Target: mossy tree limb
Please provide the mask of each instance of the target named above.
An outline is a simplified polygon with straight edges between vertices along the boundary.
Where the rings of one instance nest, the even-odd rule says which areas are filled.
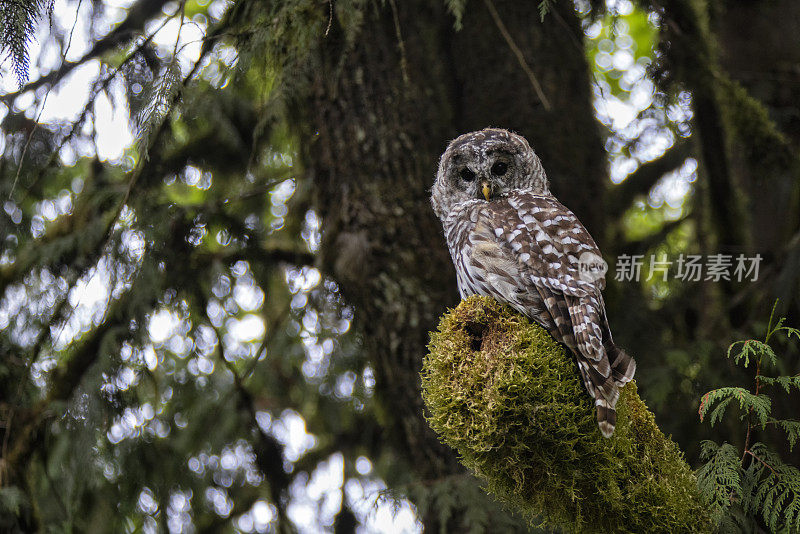
[[[486,482],[488,491],[523,511],[528,517],[574,532],[712,532],[710,520],[697,488],[695,476],[675,443],[659,430],[652,414],[637,394],[635,382],[623,388],[617,408],[619,417],[613,438],[607,439],[600,434],[590,398],[581,383],[574,360],[544,329],[491,299],[471,296],[444,317],[433,335],[422,373],[423,396],[429,412],[429,423],[442,439],[459,452],[462,462]]]

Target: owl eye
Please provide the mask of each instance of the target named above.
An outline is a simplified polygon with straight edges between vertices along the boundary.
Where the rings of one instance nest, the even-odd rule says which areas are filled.
[[[474,172],[467,168],[463,168],[459,173],[460,177],[466,182],[470,182],[474,180],[476,176]]]
[[[503,176],[507,172],[508,166],[505,162],[496,162],[491,168],[491,173],[496,176]]]

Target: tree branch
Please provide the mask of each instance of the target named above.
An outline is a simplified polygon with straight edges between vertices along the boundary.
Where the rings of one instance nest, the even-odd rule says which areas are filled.
[[[635,381],[621,387],[615,433],[607,439],[599,432],[593,403],[586,393],[572,355],[537,324],[489,297],[471,296],[443,317],[438,329],[431,334],[430,351],[422,370],[422,391],[429,415],[428,421],[441,438],[459,452],[460,461],[486,482],[489,491],[530,518],[573,532],[614,531],[622,520],[633,532],[713,532],[711,518],[703,502],[695,476],[677,445],[660,431],[653,416],[638,395]]]
[[[666,34],[662,40],[669,41],[672,46],[666,55],[675,65],[681,78],[692,89],[694,121],[698,135],[706,179],[709,185],[708,200],[714,215],[713,219],[720,246],[728,247],[745,246],[750,242],[746,228],[740,186],[734,178],[731,168],[729,149],[725,132],[729,130],[725,117],[725,111],[718,85],[726,79],[720,70],[716,45],[710,25],[707,3],[688,0],[669,0],[664,2],[666,17],[663,27]]]
[[[552,106],[543,89],[539,81],[527,62],[522,51],[516,43],[501,18],[492,0],[484,0],[484,3],[490,14],[495,24],[529,80],[531,85],[545,109],[550,111]]]
[[[0,96],[0,102],[8,104],[22,94],[36,89],[44,85],[54,85],[58,83],[78,66],[111,50],[128,40],[136,34],[142,31],[147,21],[161,12],[162,7],[167,4],[169,0],[140,0],[129,8],[126,18],[108,34],[96,42],[89,51],[76,61],[63,63],[55,70],[27,84],[17,91]]]
[[[250,246],[235,251],[229,252],[224,251],[213,253],[202,253],[197,255],[198,261],[222,261],[226,263],[231,264],[241,260],[266,264],[285,263],[298,266],[313,265],[316,259],[315,255],[307,251],[291,249],[258,247]]]
[[[669,234],[687,221],[687,217],[682,218],[664,223],[660,229],[654,233],[637,240],[631,241],[621,247],[623,254],[637,255],[646,253],[650,249],[663,242]]]
[[[277,510],[279,532],[283,532],[290,528],[286,512],[286,492],[290,482],[290,478],[283,468],[283,447],[274,436],[265,432],[258,423],[257,412],[252,394],[246,387],[241,375],[233,364],[225,356],[222,332],[214,324],[210,317],[206,316],[208,324],[214,331],[217,338],[217,352],[218,359],[232,375],[234,380],[233,386],[237,397],[237,404],[246,411],[250,430],[255,436],[253,447],[258,468],[265,477],[270,491],[270,496]],[[203,293],[201,288],[196,287],[195,294],[200,301],[203,311],[208,308],[207,298]]]
[[[641,165],[622,182],[616,186],[612,186],[609,193],[610,211],[614,213],[621,213],[630,206],[638,195],[647,195],[651,188],[666,174],[678,168],[692,154],[692,147],[690,142],[686,140],[681,140],[659,158]]]
[[[100,355],[102,346],[107,337],[120,323],[112,320],[120,310],[125,309],[130,292],[108,309],[105,321],[91,332],[86,339],[81,341],[69,357],[64,365],[57,367],[51,374],[49,391],[46,397],[35,404],[33,408],[22,417],[4,460],[12,479],[19,475],[38,445],[40,430],[47,416],[47,412],[53,402],[62,402],[68,400],[79,385],[88,369],[92,366]]]

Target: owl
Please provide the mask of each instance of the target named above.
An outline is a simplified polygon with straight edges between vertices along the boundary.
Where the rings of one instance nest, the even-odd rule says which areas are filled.
[[[599,429],[606,438],[614,434],[619,389],[632,379],[636,368],[635,361],[614,344],[608,323],[601,291],[605,285],[604,272],[582,270],[582,263],[588,258],[602,259],[597,245],[577,217],[550,193],[546,174],[539,159],[524,137],[502,129],[489,128],[460,136],[451,142],[441,158],[431,197],[433,209],[442,222],[446,239],[457,273],[458,286],[462,298],[473,294],[488,296],[509,305],[538,323],[574,354],[583,383],[594,401]]]

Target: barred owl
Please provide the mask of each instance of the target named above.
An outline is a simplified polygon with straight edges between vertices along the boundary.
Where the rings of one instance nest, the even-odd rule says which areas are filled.
[[[463,135],[452,141],[441,158],[431,198],[434,211],[442,221],[447,242],[457,273],[458,285],[462,298],[473,294],[489,296],[509,305],[534,320],[574,354],[584,385],[595,402],[598,425],[605,438],[613,434],[616,421],[615,407],[621,387],[632,379],[635,371],[635,361],[614,344],[607,320],[601,290],[605,287],[604,271],[592,276],[578,271],[587,254],[602,261],[597,245],[578,219],[549,192],[547,179],[540,160],[523,137],[501,129],[485,129]]]

